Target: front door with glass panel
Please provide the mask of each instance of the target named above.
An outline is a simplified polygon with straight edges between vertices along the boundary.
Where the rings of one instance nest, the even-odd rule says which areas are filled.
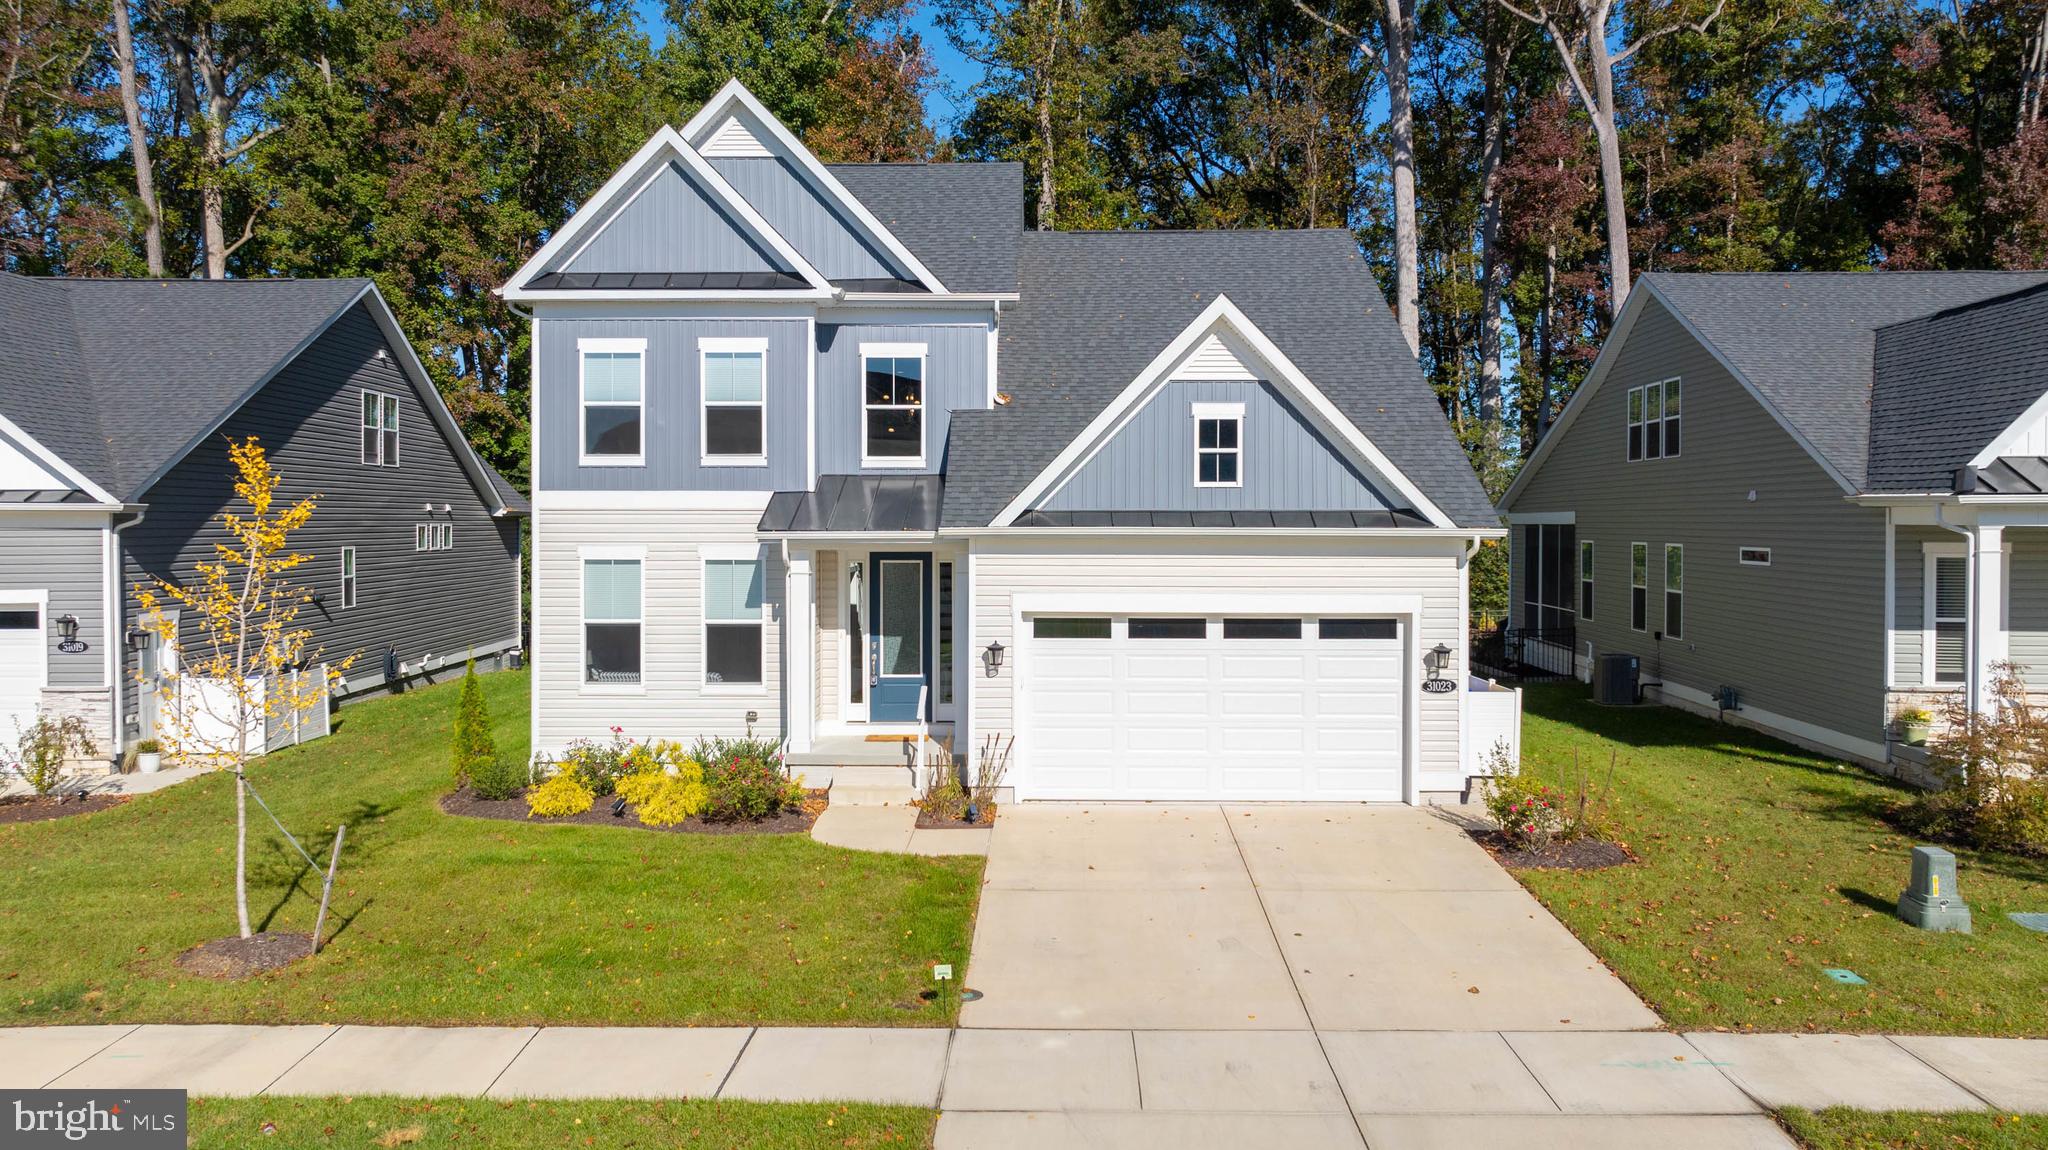
[[[919,709],[930,681],[930,557],[924,554],[873,555],[868,592],[869,650],[869,718],[871,722],[915,722],[929,715]]]

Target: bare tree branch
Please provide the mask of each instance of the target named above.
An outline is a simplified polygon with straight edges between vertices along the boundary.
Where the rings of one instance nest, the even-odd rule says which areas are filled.
[[[1704,35],[1725,8],[1726,0],[1717,0],[1715,8],[1703,20],[1693,23],[1680,22],[1648,32],[1613,56],[1611,61],[1612,65],[1618,67],[1628,59],[1639,49],[1653,40],[1682,31],[1691,31]]]

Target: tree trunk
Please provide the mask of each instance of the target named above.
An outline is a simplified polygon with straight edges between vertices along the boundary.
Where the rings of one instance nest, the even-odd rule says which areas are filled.
[[[1383,51],[1382,58],[1389,103],[1388,126],[1390,142],[1395,224],[1395,313],[1412,355],[1419,352],[1419,268],[1413,121],[1409,71],[1414,25],[1412,0],[1382,0]]]
[[[136,190],[144,215],[145,256],[149,274],[153,277],[165,276],[161,211],[154,185],[152,165],[140,100],[128,0],[115,0],[113,6],[113,24],[121,101],[127,129]]]
[[[1500,46],[1496,16],[1487,20],[1480,176],[1481,238],[1481,313],[1479,319],[1479,405],[1489,468],[1496,466],[1503,439],[1504,384],[1501,368],[1502,349],[1499,166],[1503,155],[1504,113],[1503,87],[1509,53]]]
[[[248,903],[246,875],[247,836],[246,787],[242,766],[239,762],[236,766],[236,804],[237,826],[235,895],[240,937],[248,939],[252,934]]]
[[[1595,131],[1599,154],[1603,193],[1610,275],[1609,319],[1611,324],[1619,314],[1631,289],[1631,272],[1624,181],[1615,108],[1611,57],[1604,42],[1592,36],[1590,49],[1595,105],[1589,112]]]
[[[1036,114],[1041,154],[1039,159],[1040,191],[1036,217],[1036,230],[1045,231],[1054,230],[1056,214],[1055,147],[1052,104],[1054,93],[1054,76],[1066,0],[1052,0],[1051,22],[1047,32],[1047,44],[1044,63],[1038,87]]]

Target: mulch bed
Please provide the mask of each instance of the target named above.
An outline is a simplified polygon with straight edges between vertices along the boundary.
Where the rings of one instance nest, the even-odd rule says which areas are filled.
[[[76,798],[74,793],[70,795],[53,794],[48,796],[22,795],[0,797],[0,824],[42,821],[95,812],[117,806],[129,800],[127,796],[113,795],[89,795],[83,799]]]
[[[283,967],[311,955],[312,934],[303,932],[273,932],[265,931],[246,938],[234,937],[211,941],[189,949],[177,956],[174,963],[186,972],[199,977],[223,980],[236,980]]]
[[[1511,869],[1548,869],[1593,870],[1629,864],[1637,860],[1623,845],[1604,841],[1582,840],[1554,845],[1543,851],[1532,851],[1515,848],[1496,830],[1475,830],[1468,833],[1502,866]]]
[[[502,800],[481,799],[466,787],[441,798],[440,807],[446,813],[459,816],[524,822],[543,825],[574,824],[626,827],[646,831],[710,835],[807,833],[827,804],[826,790],[808,790],[799,809],[788,810],[756,822],[712,822],[695,815],[679,824],[666,827],[647,826],[639,821],[634,807],[629,804],[617,818],[612,813],[613,796],[601,797],[589,811],[577,815],[549,818],[530,817],[524,795]]]
[[[949,814],[927,810],[920,805],[915,825],[917,829],[979,829],[991,827],[996,820],[997,804],[992,803],[977,809],[978,820],[970,823],[958,814]]]

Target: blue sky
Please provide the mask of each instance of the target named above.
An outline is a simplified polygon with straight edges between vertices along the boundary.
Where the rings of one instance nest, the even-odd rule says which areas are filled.
[[[944,135],[968,104],[967,93],[979,78],[979,69],[953,49],[943,34],[933,25],[933,9],[929,4],[912,3],[909,23],[920,35],[928,53],[939,72],[938,82],[926,100],[927,117]],[[641,23],[657,47],[664,41],[666,31],[663,0],[636,0],[636,9]]]

